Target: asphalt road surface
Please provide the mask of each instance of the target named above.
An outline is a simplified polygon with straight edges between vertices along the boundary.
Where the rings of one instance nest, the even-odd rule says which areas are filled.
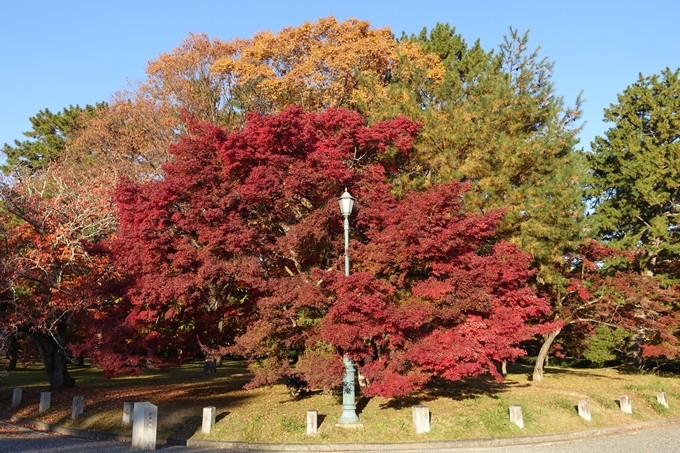
[[[422,449],[410,444],[408,449],[400,449],[398,445],[383,445],[369,444],[354,451],[370,452],[411,453],[430,452],[477,453],[481,452],[496,453],[589,453],[593,452],[614,453],[680,453],[680,424],[669,425],[642,429],[611,435],[574,440],[526,445],[511,445],[487,447],[482,446],[466,448],[433,448],[424,443]],[[134,451],[129,443],[119,442],[89,440],[27,430],[19,431],[8,429],[0,433],[0,453],[88,453],[92,452],[121,453]],[[227,450],[216,448],[208,448],[158,445],[158,451],[170,453],[201,453],[233,451],[264,451],[262,450]],[[322,451],[326,452],[333,451],[333,446],[319,446],[318,450],[308,444],[299,449],[305,452]],[[269,453],[281,452],[292,453],[295,447],[291,445],[278,449],[273,445],[265,451]],[[349,452],[346,448],[336,445],[338,451]]]

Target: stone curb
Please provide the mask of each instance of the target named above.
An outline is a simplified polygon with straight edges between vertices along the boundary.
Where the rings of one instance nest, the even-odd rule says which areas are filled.
[[[363,451],[407,452],[430,451],[441,451],[468,448],[496,447],[545,444],[618,434],[645,429],[670,425],[680,424],[680,418],[675,418],[581,431],[543,435],[444,441],[388,443],[296,444],[256,443],[229,441],[216,441],[170,438],[158,440],[157,444],[222,449],[257,453],[278,452],[340,452]],[[37,430],[82,438],[107,441],[131,442],[131,436],[68,428],[53,424],[17,417],[5,412],[0,412],[0,420],[32,427]]]

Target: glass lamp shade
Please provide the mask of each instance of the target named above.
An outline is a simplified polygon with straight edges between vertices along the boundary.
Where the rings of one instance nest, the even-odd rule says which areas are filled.
[[[354,199],[349,193],[346,188],[345,191],[338,199],[340,207],[341,212],[344,217],[348,217],[351,213],[353,208]]]

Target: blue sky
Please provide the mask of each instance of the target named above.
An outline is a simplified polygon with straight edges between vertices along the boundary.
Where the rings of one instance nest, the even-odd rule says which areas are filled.
[[[541,47],[540,54],[555,62],[554,81],[557,94],[563,97],[566,104],[572,104],[581,89],[586,100],[583,119],[588,122],[580,135],[581,145],[587,149],[594,136],[603,134],[608,126],[602,122],[604,108],[616,101],[618,93],[637,80],[638,74],[653,75],[668,67],[674,70],[680,67],[680,35],[677,21],[680,16],[680,2],[667,1],[542,1],[524,0],[520,2],[488,1],[460,1],[342,0],[334,2],[292,0],[248,2],[195,0],[191,1],[124,0],[108,1],[0,0],[0,144],[24,138],[21,133],[30,129],[29,118],[45,107],[56,112],[71,104],[85,105],[108,99],[111,94],[126,87],[127,81],[143,80],[146,63],[160,54],[170,52],[191,32],[205,32],[212,38],[226,39],[251,37],[257,31],[279,29],[330,15],[342,20],[352,17],[370,21],[374,27],[390,27],[395,34],[419,32],[424,26],[431,28],[438,22],[449,22],[470,44],[479,38],[484,49],[497,49],[510,25],[522,31],[530,30],[530,47]]]

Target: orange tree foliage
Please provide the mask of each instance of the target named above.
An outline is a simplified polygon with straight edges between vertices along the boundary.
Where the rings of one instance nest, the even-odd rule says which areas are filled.
[[[158,175],[160,166],[170,158],[164,151],[187,130],[180,120],[179,112],[183,109],[194,118],[220,124],[232,130],[242,127],[246,112],[257,111],[264,113],[278,112],[291,105],[299,105],[308,111],[317,111],[332,107],[355,107],[373,93],[363,93],[361,79],[386,80],[398,58],[408,58],[415,67],[426,67],[430,75],[441,78],[445,69],[437,63],[438,57],[424,53],[418,44],[395,42],[389,29],[373,29],[368,22],[352,19],[339,23],[333,16],[296,27],[287,27],[276,33],[262,32],[249,39],[237,39],[227,42],[209,38],[204,34],[190,34],[178,47],[150,62],[146,69],[147,78],[130,91],[117,93],[101,116],[90,122],[72,146],[73,153],[94,158],[127,162],[133,180]]]
[[[251,39],[237,42],[238,49],[234,54],[218,60],[211,70],[216,74],[229,75],[234,81],[233,95],[238,99],[238,105],[246,111],[255,110],[265,113],[277,112],[290,105],[299,105],[309,111],[316,111],[331,107],[352,107],[360,76],[386,77],[396,58],[397,45],[389,29],[372,29],[368,22],[352,19],[340,23],[333,16],[311,23],[307,22],[298,27],[287,27],[275,34],[269,31],[258,33]]]
[[[120,173],[136,180],[152,179],[161,175],[161,165],[169,161],[168,147],[186,131],[179,118],[180,110],[184,109],[196,118],[221,123],[237,123],[233,116],[238,116],[230,106],[230,78],[209,72],[211,67],[217,59],[234,52],[235,44],[211,40],[204,34],[191,34],[171,54],[163,54],[149,63],[146,70],[147,79],[130,90],[114,94],[107,108],[83,126],[68,148],[68,158],[93,164],[92,170],[97,172],[97,166],[116,167]]]
[[[330,108],[322,113],[305,113],[298,106],[274,115],[251,114],[243,130],[229,134],[218,126],[190,122],[190,132],[173,148],[174,162],[165,166],[165,179],[139,183],[124,179],[115,192],[121,226],[110,247],[116,263],[129,274],[125,297],[101,318],[102,325],[113,326],[103,334],[98,349],[184,349],[196,342],[237,352],[248,357],[256,376],[251,385],[268,383],[289,371],[290,358],[299,357],[297,370],[316,386],[338,385],[342,377],[341,356],[345,353],[358,362],[371,383],[366,394],[405,395],[423,386],[433,375],[453,380],[490,371],[496,375],[495,364],[524,354],[517,343],[554,326],[529,323],[550,307],[524,284],[530,278],[529,257],[496,237],[495,228],[503,212],[474,215],[462,213],[461,198],[466,186],[455,181],[424,192],[411,191],[397,198],[387,176],[399,170],[395,162],[407,158],[419,125],[402,117],[368,126],[358,113]],[[353,274],[346,278],[342,272],[342,221],[335,198],[347,186],[357,197],[352,244]]]
[[[88,167],[86,171],[97,173],[115,168],[118,175],[124,175],[139,180],[153,179],[161,174],[161,166],[170,159],[167,146],[177,140],[178,134],[177,130],[178,124],[176,112],[171,106],[158,101],[148,94],[141,92],[136,94],[122,93],[115,95],[110,104],[96,116],[88,119],[84,127],[80,129],[63,154],[62,159],[75,165]]]
[[[115,227],[116,222],[107,193],[115,177],[87,177],[81,169],[65,168],[50,164],[35,173],[20,175],[18,179],[4,182],[0,189],[4,210],[0,219],[2,244],[0,252],[0,317],[1,321],[0,340],[5,345],[20,332],[30,336],[41,355],[53,389],[73,387],[74,383],[66,368],[69,355],[68,340],[79,330],[82,335],[83,318],[93,306],[100,306],[92,284],[102,285],[114,275],[108,256],[89,253],[85,243],[95,243],[108,236]]]
[[[177,47],[170,53],[160,54],[158,58],[149,62],[146,69],[147,80],[138,87],[138,92],[147,94],[162,104],[187,110],[193,117],[220,124],[230,124],[229,116],[235,114],[231,96],[231,92],[234,81],[231,75],[218,73],[210,70],[215,63],[238,52],[244,40],[238,39],[231,42],[225,42],[218,39],[210,40],[206,34],[191,34]]]

